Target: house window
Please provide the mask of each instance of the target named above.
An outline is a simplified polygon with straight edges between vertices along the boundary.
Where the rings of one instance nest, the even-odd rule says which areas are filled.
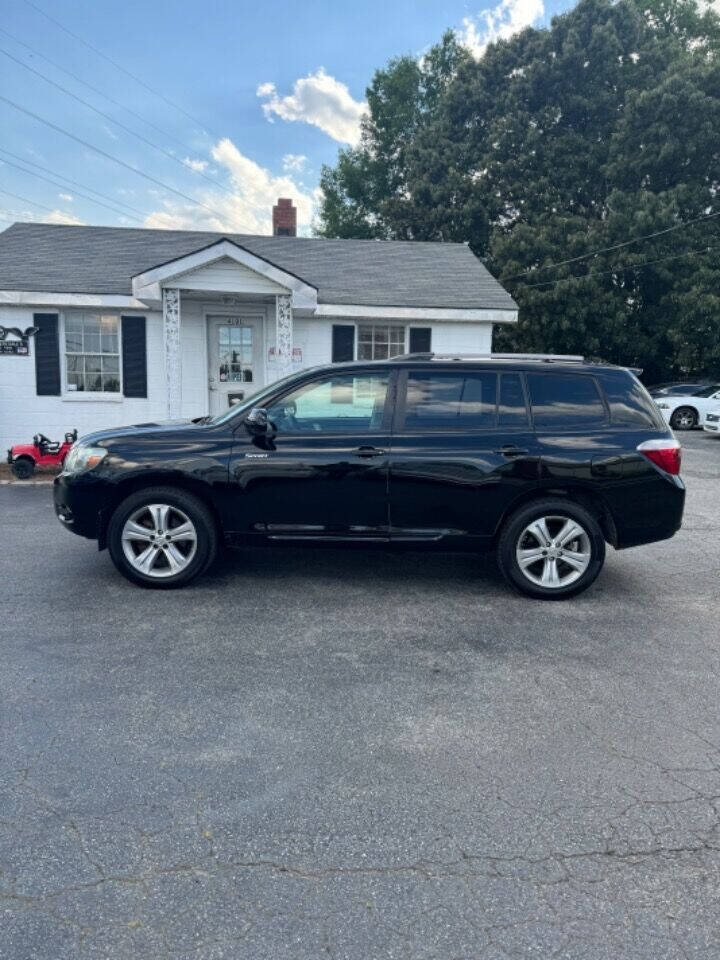
[[[67,390],[71,392],[120,393],[119,316],[88,313],[68,313],[65,318],[65,357]]]
[[[369,324],[358,326],[358,336],[357,359],[362,361],[373,360],[384,360],[405,353],[405,330],[404,326],[390,325]]]

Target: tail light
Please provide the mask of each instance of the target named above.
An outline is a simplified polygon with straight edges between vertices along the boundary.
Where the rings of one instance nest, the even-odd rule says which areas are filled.
[[[636,448],[640,453],[665,472],[671,475],[679,475],[681,465],[681,445],[673,438],[652,439],[642,443]]]

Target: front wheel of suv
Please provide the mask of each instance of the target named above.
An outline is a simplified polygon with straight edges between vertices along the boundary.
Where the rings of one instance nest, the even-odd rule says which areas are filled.
[[[510,516],[502,531],[498,546],[498,561],[501,571],[510,584],[524,594],[540,599],[563,599],[580,593],[592,584],[602,568],[605,557],[605,541],[597,520],[585,509],[572,501],[559,498],[547,498],[526,505]]]
[[[184,490],[167,487],[152,487],[134,493],[121,502],[113,514],[108,529],[108,546],[111,557],[118,570],[132,582],[146,587],[168,589],[184,586],[204,572],[214,560],[217,550],[217,534],[214,519],[208,508],[201,500]]]

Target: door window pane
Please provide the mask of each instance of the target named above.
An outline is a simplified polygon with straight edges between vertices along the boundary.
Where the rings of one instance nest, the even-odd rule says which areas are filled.
[[[463,374],[435,372],[410,373],[408,378],[405,420],[404,427],[411,430],[467,430],[492,428],[495,424],[497,375],[492,372],[478,372]]]
[[[554,428],[563,429],[603,424],[606,419],[606,413],[594,378],[587,375],[561,374],[528,374],[527,378],[535,426],[541,428]]]
[[[253,383],[253,326],[241,324],[224,325],[217,326],[218,348],[218,377],[221,382],[244,383]]]
[[[500,426],[511,427],[520,427],[527,426],[529,422],[522,382],[519,374],[501,374],[498,413],[498,422]]]
[[[362,433],[379,432],[382,427],[388,380],[388,374],[349,374],[331,377],[304,385],[268,408],[268,417],[280,433],[321,433],[325,432]]]

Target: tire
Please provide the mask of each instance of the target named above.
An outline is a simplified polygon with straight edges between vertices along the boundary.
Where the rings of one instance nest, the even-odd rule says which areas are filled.
[[[605,540],[597,520],[583,507],[570,500],[554,497],[531,502],[510,516],[503,527],[499,540],[497,556],[500,569],[507,581],[519,592],[535,598],[551,600],[563,599],[579,594],[592,584],[602,569],[605,557]],[[567,537],[574,534],[573,539],[558,542],[563,529]],[[527,528],[539,521],[536,534]],[[531,560],[532,553],[537,553],[537,560]],[[575,530],[567,526],[568,522],[575,525]]]
[[[107,540],[110,554],[117,569],[130,581],[144,587],[159,589],[171,589],[184,586],[204,573],[216,557],[218,544],[218,534],[214,518],[207,506],[198,498],[182,489],[169,487],[151,487],[132,494],[116,508],[109,523]]]
[[[33,474],[35,470],[35,462],[30,456],[21,456],[12,463],[11,469],[14,476],[20,480],[25,480],[30,478]]]
[[[694,428],[698,425],[698,413],[694,408],[687,406],[682,406],[673,411],[670,420],[670,425],[677,430],[690,430]]]

